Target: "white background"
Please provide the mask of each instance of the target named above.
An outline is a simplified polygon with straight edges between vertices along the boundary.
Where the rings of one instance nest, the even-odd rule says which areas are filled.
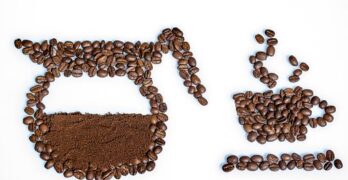
[[[181,28],[190,44],[201,70],[199,74],[207,90],[206,96],[210,104],[205,107],[200,106],[187,91],[177,73],[175,60],[170,55],[164,56],[162,64],[156,65],[153,74],[155,84],[163,95],[168,107],[169,121],[165,148],[160,156],[155,170],[144,175],[128,176],[122,179],[154,180],[199,179],[290,179],[342,179],[348,176],[347,114],[348,110],[347,81],[348,1],[321,0],[305,1],[301,0],[281,1],[274,0],[260,1],[180,1],[114,1],[59,0],[55,1],[0,0],[0,59],[1,63],[0,76],[1,83],[0,92],[0,180],[18,180],[27,179],[54,180],[65,179],[62,175],[43,167],[43,162],[33,148],[33,144],[29,142],[27,127],[22,124],[23,110],[26,101],[25,94],[34,83],[34,77],[44,72],[44,68],[32,62],[13,46],[13,41],[18,38],[40,41],[54,37],[60,40],[104,40],[155,41],[162,28],[177,26]],[[310,66],[310,71],[303,74],[300,82],[296,84],[314,90],[315,94],[337,107],[334,122],[324,128],[310,129],[306,141],[293,143],[275,142],[264,145],[248,142],[242,128],[238,123],[232,94],[248,90],[263,91],[268,89],[251,75],[251,66],[248,62],[248,56],[258,50],[266,48],[256,44],[252,37],[266,28],[273,28],[276,32],[279,43],[276,47],[276,56],[265,63],[268,68],[280,76],[276,89],[295,86],[286,80],[294,69],[287,61],[286,57],[290,54],[296,55],[300,61],[306,61]],[[51,85],[50,94],[44,101],[47,106],[47,113],[62,111],[70,112],[79,111],[93,113],[121,112],[130,113],[149,113],[149,104],[138,92],[138,88],[125,78],[86,78],[60,78]],[[220,170],[227,154],[249,155],[257,153],[263,154],[269,152],[277,154],[283,152],[316,153],[329,149],[333,149],[346,165],[340,170],[306,172],[302,170],[271,172],[260,172],[236,171],[226,174]]]

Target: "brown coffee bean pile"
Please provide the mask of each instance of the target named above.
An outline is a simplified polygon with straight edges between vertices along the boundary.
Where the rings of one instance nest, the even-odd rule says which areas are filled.
[[[299,66],[299,68],[294,70],[292,75],[290,76],[289,76],[288,80],[293,83],[298,82],[300,79],[300,74],[301,76],[303,71],[307,71],[309,70],[309,66],[306,63],[302,62],[301,61],[300,66],[297,59],[294,55],[290,55],[288,59],[290,64],[293,66]]]
[[[207,105],[208,101],[201,95],[207,90],[197,75],[199,70],[189,44],[183,37],[183,32],[177,28],[163,30],[159,36],[157,42],[142,43],[138,41],[134,43],[130,42],[114,41],[78,41],[74,42],[70,41],[61,42],[53,39],[39,43],[28,40],[15,40],[14,44],[16,48],[22,48],[23,54],[28,55],[33,63],[42,64],[48,71],[44,74],[35,78],[37,85],[33,86],[27,94],[27,106],[24,110],[27,115],[23,120],[24,124],[28,125],[28,130],[34,133],[29,138],[31,142],[35,143],[35,150],[40,153],[40,157],[46,161],[45,167],[48,168],[54,167],[58,173],[64,173],[64,177],[69,177],[74,176],[79,179],[109,179],[113,176],[118,179],[123,175],[129,174],[134,175],[138,172],[141,174],[146,171],[152,171],[155,166],[154,160],[157,160],[157,154],[162,151],[162,146],[166,143],[163,139],[166,135],[165,131],[167,126],[163,123],[169,119],[166,114],[167,106],[158,90],[153,84],[151,73],[154,64],[159,64],[162,60],[162,53],[166,54],[170,51],[175,59],[177,59],[179,74],[184,80],[184,85],[188,88],[188,92],[194,96],[201,105]],[[62,74],[66,77],[81,77],[85,72],[90,77],[98,77],[102,78],[107,77],[126,76],[136,84],[140,86],[139,90],[142,95],[148,99],[151,107],[150,111],[154,118],[151,122],[150,129],[153,133],[153,142],[154,146],[150,148],[147,154],[148,160],[144,163],[138,161],[134,164],[119,164],[115,165],[109,169],[102,169],[90,171],[86,169],[75,169],[68,164],[70,163],[56,162],[55,160],[59,155],[50,144],[42,140],[42,136],[51,130],[47,121],[47,115],[44,111],[45,107],[43,103],[43,98],[49,94],[48,88],[52,82]]]
[[[319,153],[315,156],[314,154],[306,154],[302,156],[296,153],[288,154],[289,153],[284,153],[279,157],[273,154],[268,154],[264,157],[261,155],[246,156],[242,156],[238,157],[234,155],[227,156],[227,163],[222,166],[222,170],[225,172],[230,172],[235,169],[240,170],[244,170],[255,171],[259,170],[263,171],[268,169],[272,171],[287,170],[293,170],[294,168],[301,169],[306,171],[319,170],[325,170],[327,171],[333,168],[333,164],[337,169],[341,169],[343,166],[341,159],[335,159],[334,151],[329,150],[325,153]]]
[[[262,51],[256,52],[256,54],[249,57],[249,61],[253,66],[254,67],[253,74],[255,78],[259,78],[262,83],[266,84],[269,88],[273,88],[277,85],[278,75],[274,73],[268,72],[268,69],[264,66],[262,61],[266,61],[267,57],[271,57],[275,55],[275,47],[274,47],[278,42],[278,40],[274,37],[276,33],[272,30],[268,29],[266,30],[265,31],[265,35],[269,38],[266,40],[267,46],[266,51],[264,52]],[[255,35],[255,39],[259,44],[263,44],[265,42],[265,38],[260,34]]]
[[[294,142],[295,140],[304,141],[306,138],[307,130],[307,126],[314,128],[318,126],[323,127],[334,120],[333,114],[336,110],[335,106],[328,105],[327,101],[322,100],[318,97],[313,95],[313,91],[309,89],[304,89],[298,86],[293,89],[291,88],[281,89],[279,93],[275,93],[271,90],[266,91],[263,93],[254,93],[250,91],[243,93],[234,94],[233,98],[235,102],[237,113],[239,117],[239,122],[247,133],[247,137],[248,141],[253,142],[255,141],[261,144],[265,144],[267,142],[271,142],[276,140]],[[312,113],[311,108],[317,105],[325,112],[323,116],[315,118],[311,117]]]

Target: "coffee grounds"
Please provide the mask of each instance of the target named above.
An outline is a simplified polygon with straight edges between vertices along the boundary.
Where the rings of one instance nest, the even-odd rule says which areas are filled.
[[[62,163],[68,160],[72,161],[72,168],[77,169],[86,170],[90,167],[101,169],[107,169],[113,166],[134,162],[135,159],[142,160],[147,158],[146,154],[152,141],[152,133],[149,127],[151,123],[151,115],[131,114],[108,114],[104,115],[92,114],[70,113],[66,114],[61,113],[55,114],[47,115],[47,120],[51,130],[46,134],[42,136],[43,141],[51,145],[58,156],[55,160]]]

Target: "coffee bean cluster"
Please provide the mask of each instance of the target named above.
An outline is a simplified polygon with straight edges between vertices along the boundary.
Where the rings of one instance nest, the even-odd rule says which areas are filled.
[[[270,72],[268,72],[268,69],[263,65],[263,61],[267,60],[267,57],[271,57],[275,55],[275,47],[278,43],[278,41],[275,37],[275,33],[274,31],[270,29],[266,29],[265,31],[265,35],[266,35],[268,39],[267,40],[260,34],[255,35],[255,39],[259,44],[263,44],[266,40],[267,46],[266,51],[260,51],[256,52],[256,54],[249,57],[249,61],[253,66],[254,70],[253,71],[253,75],[255,78],[259,78],[260,81],[265,84],[270,88],[274,88],[277,85],[278,75],[274,73]]]
[[[193,94],[200,104],[207,105],[207,101],[202,95],[206,90],[205,86],[201,84],[201,80],[197,74],[200,70],[197,66],[196,60],[190,50],[190,44],[186,41],[181,30],[177,28],[170,29],[168,28],[163,30],[159,36],[157,42],[143,42],[138,41],[134,43],[130,42],[114,41],[79,41],[73,42],[71,41],[59,42],[55,39],[39,43],[28,40],[23,40],[17,39],[14,43],[16,48],[22,48],[23,54],[28,55],[32,61],[38,64],[42,64],[48,71],[47,76],[52,80],[57,77],[62,73],[67,77],[81,77],[85,71],[91,77],[97,76],[102,78],[107,77],[122,76],[126,76],[136,84],[141,86],[140,91],[146,97],[149,93],[149,89],[156,90],[152,86],[151,70],[153,69],[153,64],[160,64],[162,60],[162,55],[171,52],[173,57],[177,60],[179,73],[180,77],[184,80],[184,84],[188,89],[188,93]],[[45,77],[38,77],[36,81],[43,82]],[[163,105],[154,109],[165,109],[167,105]]]
[[[300,76],[301,76],[303,71],[307,71],[309,70],[309,66],[305,62],[301,62],[299,66],[299,64],[297,59],[294,55],[290,55],[288,59],[290,64],[293,66],[298,66],[300,67],[294,70],[292,75],[290,76],[289,76],[288,80],[293,83],[298,82],[300,80]]]
[[[302,156],[296,153],[288,154],[289,153],[284,153],[279,157],[273,154],[268,154],[264,157],[261,155],[246,156],[242,156],[238,157],[234,155],[227,156],[227,163],[222,166],[222,170],[225,172],[230,172],[235,169],[242,170],[247,170],[252,171],[263,170],[261,171],[268,170],[274,171],[285,170],[293,170],[294,168],[301,169],[306,171],[319,170],[324,170],[328,171],[328,170],[332,169],[333,165],[338,169],[342,169],[343,165],[342,161],[339,159],[335,159],[335,153],[331,150],[327,150],[326,154],[322,153],[318,153],[316,156],[313,154],[306,154]]]
[[[154,43],[129,42],[115,41],[79,41],[73,42],[69,41],[61,42],[53,39],[39,43],[28,40],[23,40],[17,39],[14,43],[16,48],[22,49],[23,54],[28,55],[34,63],[41,64],[46,68],[47,72],[35,78],[36,85],[30,88],[30,92],[26,94],[27,98],[27,103],[24,110],[27,115],[23,120],[23,123],[28,126],[29,131],[34,133],[29,137],[31,142],[35,143],[35,150],[40,153],[40,157],[46,161],[45,166],[48,169],[53,167],[58,173],[63,173],[65,177],[70,177],[74,176],[78,179],[109,179],[113,177],[118,179],[122,176],[130,175],[141,174],[147,171],[152,171],[155,167],[155,161],[162,150],[162,146],[165,145],[166,127],[165,123],[168,119],[166,114],[167,106],[158,90],[153,84],[151,73],[154,64],[159,64],[162,60],[162,55],[171,52],[173,56],[178,62],[179,75],[184,79],[184,85],[188,88],[188,92],[194,96],[201,105],[207,105],[208,102],[202,95],[206,90],[200,79],[197,75],[199,69],[196,65],[196,61],[190,49],[189,43],[184,39],[182,31],[177,28],[171,29],[164,29],[158,37],[158,41]],[[44,111],[45,107],[43,103],[43,98],[49,94],[48,88],[53,81],[62,75],[66,77],[81,77],[85,72],[90,77],[98,77],[102,78],[120,76],[127,76],[136,85],[140,86],[139,90],[142,95],[149,100],[151,108],[152,118],[150,129],[153,134],[153,146],[149,147],[147,154],[148,160],[145,162],[138,161],[130,164],[118,164],[108,169],[75,169],[68,160],[65,162],[58,162],[54,160],[60,155],[54,150],[50,144],[41,139],[42,135],[49,133],[50,129],[47,119],[47,115]]]
[[[295,140],[302,141],[306,140],[307,128],[309,126],[313,128],[319,126],[323,127],[334,120],[333,114],[336,110],[335,106],[329,105],[326,100],[322,100],[318,97],[313,95],[313,91],[309,89],[304,89],[298,86],[293,89],[291,88],[282,89],[277,93],[273,93],[272,89],[261,93],[255,93],[248,91],[244,93],[239,93],[234,95],[233,98],[235,102],[237,113],[239,117],[239,122],[243,127],[247,134],[248,141],[253,142],[255,141],[261,144],[265,144],[267,142],[271,142],[276,140],[294,142]],[[324,110],[324,116],[315,118],[311,117],[312,113],[311,108],[317,105]]]
[[[259,51],[255,53],[257,54],[249,56],[249,61],[253,66],[254,70],[253,71],[253,75],[255,78],[259,78],[260,82],[267,85],[269,89],[270,88],[274,88],[277,85],[278,75],[274,73],[269,73],[267,68],[265,67],[264,66],[262,61],[266,61],[267,57],[271,57],[275,55],[275,45],[278,44],[278,40],[273,36],[275,36],[275,32],[274,31],[270,29],[266,29],[265,32],[264,32],[268,39],[265,42],[265,38],[260,34],[255,35],[255,39],[257,43],[262,44],[267,43],[267,47],[265,52],[263,51]],[[304,62],[299,63],[296,57],[292,55],[290,55],[288,59],[290,64],[293,66],[299,66],[299,68],[295,69],[292,74],[293,75],[289,76],[288,80],[293,83],[298,82],[303,71],[308,71],[309,69],[309,65]]]

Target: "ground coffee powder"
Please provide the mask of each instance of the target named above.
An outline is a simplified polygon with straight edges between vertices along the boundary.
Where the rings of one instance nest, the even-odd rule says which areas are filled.
[[[51,130],[46,134],[42,136],[43,140],[50,144],[58,156],[55,160],[61,162],[69,161],[72,165],[73,169],[87,170],[91,166],[100,169],[108,169],[113,166],[131,163],[136,159],[140,160],[147,159],[146,154],[152,141],[151,139],[152,133],[149,127],[151,123],[151,115],[131,114],[111,114],[101,115],[95,114],[64,113],[48,115],[47,120]]]

